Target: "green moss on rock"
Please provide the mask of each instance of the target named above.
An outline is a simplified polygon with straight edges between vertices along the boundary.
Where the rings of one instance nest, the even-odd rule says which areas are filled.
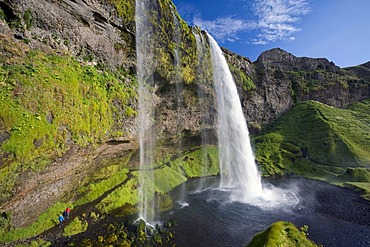
[[[163,193],[168,192],[179,185],[183,183],[187,180],[186,177],[174,170],[167,166],[164,167],[159,169],[154,170],[154,185],[155,191],[161,192]]]
[[[110,190],[124,181],[127,177],[128,170],[127,169],[123,169],[123,170],[118,171],[110,176],[108,179],[101,180],[100,182],[95,183],[91,183],[86,187],[82,187],[79,192],[80,194],[84,194],[81,198],[74,203],[74,205],[81,205],[95,200],[102,196],[105,192]]]
[[[0,59],[4,61],[0,67],[0,111],[2,131],[8,132],[8,137],[0,145],[0,158],[3,165],[0,170],[0,201],[6,199],[20,172],[30,169],[37,171],[43,170],[54,159],[62,156],[73,145],[84,147],[94,144],[115,135],[117,124],[117,112],[129,112],[131,117],[136,115],[135,110],[131,108],[129,102],[136,97],[135,83],[130,84],[122,83],[121,79],[133,80],[126,75],[124,71],[99,71],[93,66],[83,66],[75,59],[69,56],[63,55],[46,54],[40,51],[29,51],[23,55],[15,53],[11,59],[0,54]],[[19,43],[13,43],[15,47],[20,47]],[[12,44],[3,44],[5,48]]]
[[[58,217],[65,208],[70,205],[65,203],[57,202],[42,213],[34,223],[27,227],[23,228],[15,228],[9,227],[8,229],[4,228],[4,229],[0,228],[0,243],[12,242],[21,239],[25,239],[29,237],[38,235],[54,226],[58,223]]]
[[[121,208],[122,209],[128,206],[135,206],[139,201],[138,187],[138,183],[137,174],[133,174],[135,175],[130,179],[123,185],[118,188],[108,195],[95,206],[100,212],[107,213],[111,213]],[[124,212],[124,210],[120,210],[120,212]]]
[[[186,176],[191,178],[198,177],[216,175],[219,173],[218,148],[217,146],[206,146],[201,148],[187,151],[180,155],[180,157],[175,160],[171,161],[171,167],[179,172],[182,171]]]
[[[346,181],[363,182],[370,182],[370,169],[362,168],[348,168],[344,174],[340,176],[343,177]]]
[[[88,227],[88,222],[85,220],[78,217],[75,217],[64,229],[63,235],[66,236],[70,236],[78,234],[86,231]]]
[[[370,182],[348,182],[344,184],[345,186],[359,190],[363,193],[363,198],[370,201]]]
[[[258,247],[262,246],[269,247],[312,247],[319,246],[307,238],[307,233],[306,235],[305,229],[301,231],[295,226],[292,223],[280,221],[271,225],[267,230],[256,235],[251,242],[246,246],[251,247]]]

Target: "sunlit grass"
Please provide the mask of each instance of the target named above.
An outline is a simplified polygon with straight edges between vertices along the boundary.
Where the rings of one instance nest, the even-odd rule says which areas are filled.
[[[82,221],[79,217],[75,217],[64,229],[63,235],[66,236],[70,236],[78,234],[86,231],[88,227],[88,223],[87,221],[82,219]]]
[[[294,224],[287,222],[280,221],[273,224],[265,231],[257,234],[253,239],[247,246],[250,247],[271,246],[281,246],[281,247],[285,246],[308,247],[313,247],[318,246],[313,242],[308,239],[306,233],[307,227],[303,227],[300,231]]]
[[[281,174],[293,172],[301,175],[323,179],[328,178],[335,180],[340,175],[344,173],[347,167],[364,167],[370,165],[370,139],[369,135],[370,131],[370,112],[369,101],[356,104],[349,109],[339,109],[325,105],[321,103],[313,101],[309,101],[300,103],[287,113],[280,118],[273,126],[268,129],[261,135],[253,138],[256,145],[256,158],[259,163],[264,174],[269,175]]]
[[[69,205],[65,203],[58,202],[41,214],[35,222],[29,226],[24,228],[11,229],[10,231],[4,231],[0,236],[0,243],[5,242],[12,242],[19,239],[25,239],[31,236],[35,236],[54,226],[58,223],[58,217],[65,209]]]

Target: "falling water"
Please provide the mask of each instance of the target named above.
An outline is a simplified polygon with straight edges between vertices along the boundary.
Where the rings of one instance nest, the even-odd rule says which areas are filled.
[[[206,167],[209,167],[208,153],[206,149],[206,145],[208,145],[210,141],[207,125],[211,122],[211,113],[207,107],[204,107],[207,105],[204,101],[207,97],[205,93],[206,87],[205,82],[199,77],[204,76],[204,69],[206,57],[207,49],[206,51],[205,41],[200,33],[200,29],[193,28],[193,33],[195,37],[196,43],[198,64],[197,69],[197,82],[198,80],[197,87],[197,94],[201,116],[200,118],[201,138],[201,144],[203,152],[202,153],[202,158],[201,177],[203,177],[207,174],[206,171]],[[200,179],[199,182],[198,190],[202,190],[204,187],[204,180]]]
[[[174,64],[175,72],[176,94],[177,98],[178,118],[178,132],[182,130],[182,116],[181,111],[183,107],[183,95],[182,97],[183,90],[183,86],[181,72],[181,59],[179,50],[181,46],[182,40],[181,41],[180,25],[179,21],[174,11],[175,11],[171,5],[171,10],[173,18],[174,24],[174,37],[173,39],[176,46],[174,50],[174,59],[175,57]],[[180,137],[180,142],[182,141]]]
[[[250,143],[249,135],[247,125],[242,110],[235,83],[233,79],[225,58],[220,48],[214,39],[209,34],[208,36],[211,48],[211,52],[214,84],[217,96],[218,114],[218,127],[219,151],[221,184],[220,184],[221,189],[230,189],[235,193],[231,196],[238,197],[242,196],[244,200],[257,197],[262,194],[262,185],[260,176],[255,163],[254,157]]]
[[[174,37],[173,39],[176,47],[174,50],[174,59],[175,79],[176,88],[177,110],[176,108],[177,114],[177,124],[176,122],[177,129],[176,133],[177,135],[178,143],[177,152],[181,153],[183,150],[183,142],[182,133],[184,120],[183,119],[183,109],[184,105],[183,100],[183,92],[184,86],[182,81],[181,68],[181,58],[179,50],[180,49],[182,40],[181,41],[180,24],[175,12],[171,5],[171,10],[173,18],[174,26]],[[186,205],[187,196],[186,191],[185,185],[183,182],[180,186],[180,195],[178,203],[181,205]]]
[[[154,181],[154,173],[150,166],[153,162],[153,154],[155,139],[155,135],[152,127],[154,123],[154,100],[153,95],[151,92],[154,85],[153,70],[154,72],[155,57],[153,53],[153,44],[154,30],[153,26],[148,19],[148,13],[150,1],[148,0],[136,0],[136,41],[137,63],[138,92],[139,98],[139,132],[140,154],[139,192],[140,201],[139,204],[139,217],[148,222],[152,221],[154,214],[155,203],[150,192],[151,183],[149,184],[150,181]]]

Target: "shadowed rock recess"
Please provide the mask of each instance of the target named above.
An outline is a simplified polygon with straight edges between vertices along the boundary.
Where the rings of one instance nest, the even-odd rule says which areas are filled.
[[[57,225],[57,218],[67,205],[77,210],[90,209],[74,223],[84,226],[78,233],[86,231],[85,222],[107,222],[112,215],[119,217],[136,213],[139,197],[137,192],[139,155],[138,144],[138,104],[136,68],[135,0],[0,0],[0,243],[8,243],[36,236]],[[253,138],[258,164],[263,176],[277,176],[293,173],[358,189],[369,199],[370,189],[370,68],[369,63],[343,69],[324,58],[300,58],[278,48],[265,51],[255,62],[222,48],[237,85],[243,111]],[[172,202],[168,192],[190,178],[219,174],[216,126],[217,119],[208,42],[200,60],[198,55],[196,35],[206,41],[205,32],[196,27],[190,27],[179,15],[171,0],[154,0],[151,19],[154,23],[154,71],[152,75],[156,83],[152,89],[155,101],[153,106],[157,117],[153,126],[158,136],[154,154],[156,183],[152,192],[160,210],[171,208]],[[102,236],[101,243],[110,244],[116,241],[107,231],[110,237]],[[135,244],[150,241],[137,236]],[[57,237],[64,233],[62,229],[54,232]],[[113,233],[119,235],[119,225]],[[182,86],[179,93],[179,81]]]

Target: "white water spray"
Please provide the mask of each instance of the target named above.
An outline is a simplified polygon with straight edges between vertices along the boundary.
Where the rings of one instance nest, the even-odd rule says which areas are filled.
[[[218,128],[220,171],[221,181],[220,188],[233,191],[232,198],[247,201],[251,198],[262,196],[262,185],[260,176],[256,166],[252,149],[250,143],[248,128],[242,110],[236,86],[222,51],[214,39],[208,34],[211,49],[211,53],[213,72],[213,78],[217,96],[218,114]]]

